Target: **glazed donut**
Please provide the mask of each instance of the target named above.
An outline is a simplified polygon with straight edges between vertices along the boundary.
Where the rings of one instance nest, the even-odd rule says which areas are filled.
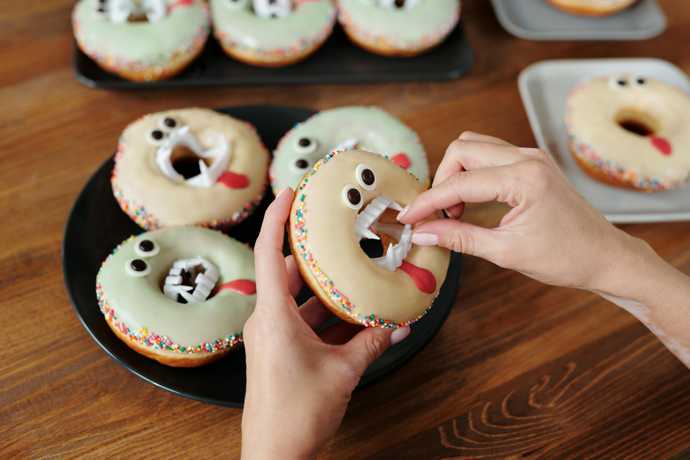
[[[120,139],[111,181],[113,193],[122,210],[143,228],[148,230],[174,225],[200,225],[215,228],[232,226],[244,220],[254,209],[266,190],[269,155],[255,130],[250,124],[211,110],[194,108],[167,111],[147,115],[127,126]]]
[[[96,290],[99,306],[109,326],[117,336],[135,351],[169,366],[180,367],[195,367],[215,361],[240,343],[244,324],[253,311],[256,299],[255,277],[253,253],[247,246],[216,231],[197,227],[175,227],[144,233],[123,242],[104,261],[97,275]]]
[[[618,13],[630,7],[638,1],[636,0],[547,0],[555,7],[570,14],[590,16],[606,16]]]
[[[240,61],[257,66],[276,67],[292,64],[304,59],[316,51],[331,34],[336,19],[336,8],[331,0],[210,0],[214,29],[214,34],[228,55]]]
[[[80,0],[75,6],[72,17],[75,38],[80,49],[105,70],[134,81],[148,81],[169,78],[180,72],[201,53],[209,33],[209,17],[207,4],[202,0]]]
[[[359,150],[332,152],[318,162],[302,180],[297,190],[291,210],[288,234],[291,248],[301,274],[316,296],[335,314],[346,321],[367,326],[393,328],[410,324],[422,317],[430,307],[446,277],[450,255],[450,251],[437,247],[424,247],[412,245],[412,226],[397,223],[394,216],[424,190],[424,186],[410,174],[381,155]],[[380,258],[369,258],[360,245],[362,240],[380,240],[382,245]]]
[[[339,14],[338,18],[348,36],[354,43],[371,52],[387,56],[414,56],[429,50],[442,42],[456,26],[460,18],[461,0],[338,0]]]
[[[272,188],[276,194],[285,187],[295,188],[304,174],[319,160],[332,150],[356,148],[383,154],[392,159],[395,163],[411,172],[425,185],[429,183],[429,169],[426,154],[417,134],[399,120],[388,113],[376,107],[351,106],[322,111],[296,126],[283,137],[275,151],[270,170]]]
[[[650,192],[677,188],[686,182],[690,173],[690,132],[687,128],[690,124],[690,98],[680,89],[660,81],[642,76],[622,75],[594,79],[579,86],[570,95],[567,105],[566,124],[572,154],[583,170],[596,179],[612,185]]]

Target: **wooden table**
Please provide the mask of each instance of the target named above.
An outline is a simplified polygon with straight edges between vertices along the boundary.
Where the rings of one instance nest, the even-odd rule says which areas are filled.
[[[110,92],[88,89],[76,82],[71,67],[72,39],[69,17],[72,0],[30,0],[5,3],[0,11],[0,156],[3,166],[0,170],[0,344],[0,457],[184,457],[239,456],[241,411],[208,405],[178,397],[147,384],[108,358],[86,333],[73,312],[63,286],[59,247],[68,210],[89,175],[111,154],[120,131],[130,121],[147,112],[189,105],[209,106],[271,103],[325,108],[346,104],[377,104],[400,116],[421,134],[435,168],[448,142],[465,129],[494,134],[524,145],[535,145],[517,90],[516,75],[527,65],[541,59],[657,56],[690,71],[690,9],[684,0],[661,1],[669,20],[668,30],[659,38],[643,42],[543,43],[514,39],[498,25],[488,0],[467,0],[463,19],[478,59],[470,75],[454,82],[337,86],[254,87],[138,92]],[[613,305],[587,293],[546,286],[468,256],[456,307],[434,341],[404,367],[384,380],[356,394],[338,436],[323,450],[323,458],[564,457],[670,457],[690,448],[690,373],[642,325]],[[690,274],[690,222],[624,226],[625,230],[650,242],[671,263]],[[495,223],[504,210],[498,206],[471,207],[467,219],[487,225]]]

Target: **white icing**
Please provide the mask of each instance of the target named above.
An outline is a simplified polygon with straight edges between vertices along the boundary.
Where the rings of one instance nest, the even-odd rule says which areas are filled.
[[[337,151],[352,150],[358,147],[359,142],[357,139],[353,138],[349,138],[341,142],[332,149],[333,151]]]
[[[282,18],[288,16],[292,10],[292,0],[253,0],[253,10],[256,15],[263,18]]]
[[[221,133],[213,133],[212,147],[204,148],[194,133],[190,130],[189,126],[183,126],[170,131],[166,139],[158,149],[156,153],[156,163],[163,174],[174,182],[182,182],[195,187],[212,187],[227,168],[231,158],[230,148],[227,139]],[[171,159],[172,154],[176,146],[185,146],[191,150],[199,157],[211,160],[211,165],[207,166],[203,160],[199,160],[200,173],[193,177],[186,179],[174,169]]]
[[[205,302],[219,279],[219,270],[210,262],[202,257],[196,257],[187,259],[178,260],[174,262],[164,282],[164,294],[173,300],[177,300],[179,294],[187,303],[200,303]],[[194,280],[195,286],[182,285],[182,271],[189,271],[200,265],[205,271],[198,273]]]

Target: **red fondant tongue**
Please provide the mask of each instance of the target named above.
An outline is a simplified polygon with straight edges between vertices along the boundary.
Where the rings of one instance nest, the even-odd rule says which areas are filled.
[[[672,147],[670,143],[667,139],[660,137],[655,136],[651,136],[650,139],[653,146],[660,151],[662,155],[669,156],[672,154]]]
[[[400,269],[410,277],[416,285],[419,290],[425,293],[430,294],[434,293],[436,289],[436,281],[434,275],[428,270],[414,265],[408,262],[404,261],[400,267]]]
[[[218,289],[219,292],[227,289],[243,295],[252,295],[256,293],[256,286],[254,280],[242,279],[238,279],[222,284]]]
[[[234,173],[230,171],[226,171],[219,177],[218,182],[227,187],[233,189],[237,189],[246,188],[249,184],[249,180],[247,176],[242,174]]]
[[[394,155],[391,159],[396,164],[404,169],[410,168],[411,162],[408,156],[404,153],[399,153]]]

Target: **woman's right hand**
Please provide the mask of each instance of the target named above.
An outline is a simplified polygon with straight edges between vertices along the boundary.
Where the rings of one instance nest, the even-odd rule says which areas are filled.
[[[503,267],[513,269],[545,283],[613,293],[626,279],[618,269],[621,263],[632,263],[652,252],[645,243],[630,236],[612,225],[573,189],[551,156],[538,149],[517,147],[497,138],[469,132],[465,132],[449,146],[436,174],[432,188],[423,193],[397,217],[403,223],[416,224],[413,241],[422,245],[436,245],[483,258]],[[504,202],[512,208],[495,228],[483,228],[460,220],[465,203],[480,203],[493,201]],[[452,218],[421,222],[439,210],[444,210]]]

